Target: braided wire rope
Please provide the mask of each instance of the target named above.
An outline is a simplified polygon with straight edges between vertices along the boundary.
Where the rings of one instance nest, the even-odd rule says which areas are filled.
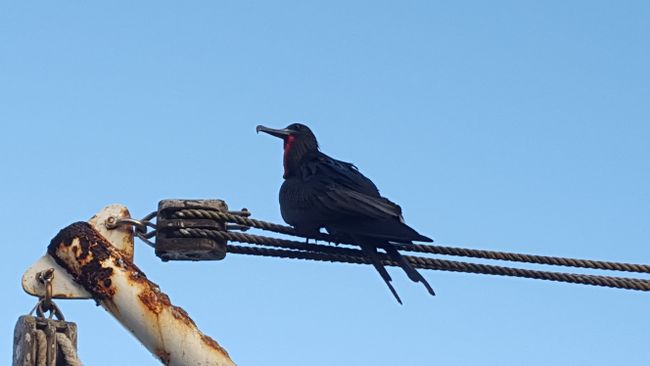
[[[519,277],[543,280],[624,289],[642,291],[650,291],[650,281],[630,278],[575,274],[569,273],[540,271],[472,263],[418,257],[404,256],[416,268],[503,276]],[[228,252],[239,254],[309,260],[363,264],[370,264],[369,260],[363,257],[349,256],[338,254],[293,251],[289,250],[232,245],[228,244],[227,248]],[[383,265],[400,266],[397,262],[387,259],[382,259]]]
[[[78,356],[75,348],[71,341],[66,334],[60,333],[55,333],[56,341],[63,355],[67,366],[83,366]]]
[[[308,260],[362,264],[371,264],[360,250],[355,249],[315,244],[310,244],[289,240],[242,233],[203,229],[181,229],[176,232],[181,236],[190,238],[198,237],[232,241],[274,247],[281,249],[235,245],[229,244],[226,249],[230,253]],[[508,276],[560,282],[643,291],[650,291],[650,280],[621,277],[543,271],[455,261],[424,257],[410,256],[403,256],[416,268],[491,275]],[[380,253],[380,257],[384,265],[399,267],[399,263],[389,258],[386,254]]]
[[[570,258],[505,252],[435,245],[414,244],[410,245],[395,245],[399,250],[404,251],[444,255],[476,258],[539,264],[605,270],[642,273],[650,273],[650,265]],[[291,227],[231,214],[214,210],[200,209],[184,209],[176,212],[174,217],[183,218],[199,218],[221,220],[242,225],[283,234],[336,243],[341,243],[335,236],[322,233],[315,235],[306,236]]]
[[[64,358],[63,360],[56,360],[56,365],[75,366],[83,366],[78,356],[75,348],[71,341],[66,334],[58,332],[54,334],[56,342],[60,351]],[[36,345],[37,345],[35,365],[38,366],[48,366],[47,351],[48,347],[47,336],[44,330],[38,329],[35,331],[36,337]]]
[[[250,218],[242,216],[214,210],[202,209],[182,209],[174,213],[172,217],[181,218],[191,218],[221,220],[232,223],[287,235],[303,237],[306,238],[306,236],[296,230],[292,227],[288,226]],[[331,242],[338,242],[333,236],[322,233],[314,236],[309,236],[309,239],[321,240]]]

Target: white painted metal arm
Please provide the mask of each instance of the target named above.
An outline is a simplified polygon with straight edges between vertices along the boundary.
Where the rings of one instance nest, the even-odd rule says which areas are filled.
[[[53,291],[54,297],[65,298],[93,298],[128,330],[148,349],[166,365],[201,366],[227,366],[234,365],[227,352],[214,340],[200,331],[194,322],[182,308],[173,305],[167,295],[160,290],[159,286],[149,280],[141,270],[133,264],[133,234],[131,228],[107,229],[104,223],[109,216],[129,217],[128,210],[122,206],[113,205],[106,208],[88,222],[77,222],[61,230],[48,247],[48,255],[42,258],[26,272],[23,278],[23,287],[28,293],[38,296],[42,290],[33,275],[49,266],[58,269]]]

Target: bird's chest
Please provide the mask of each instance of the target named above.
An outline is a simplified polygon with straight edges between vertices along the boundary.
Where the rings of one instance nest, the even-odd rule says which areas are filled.
[[[282,185],[280,190],[279,199],[282,216],[285,222],[297,228],[309,229],[313,228],[322,227],[324,223],[324,219],[317,208],[317,198],[313,187],[298,179],[287,179]]]

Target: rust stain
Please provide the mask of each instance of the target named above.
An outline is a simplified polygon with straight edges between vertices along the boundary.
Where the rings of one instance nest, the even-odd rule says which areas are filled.
[[[171,354],[163,349],[157,349],[155,353],[156,355],[161,361],[164,365],[169,365],[171,361]]]
[[[205,344],[209,347],[214,349],[229,359],[230,359],[230,357],[226,350],[219,345],[216,341],[209,336],[201,333],[201,338]]]
[[[157,315],[161,313],[164,308],[172,305],[167,295],[155,290],[156,289],[148,288],[142,291],[138,296],[142,303],[152,312]]]
[[[137,271],[134,271],[129,273],[129,279],[134,282],[142,282],[143,280],[142,273]]]
[[[158,285],[152,282],[147,280],[146,274],[142,271],[133,263],[129,261],[125,264],[123,259],[122,267],[128,268],[130,269],[129,274],[130,279],[133,281],[143,283],[147,283],[152,285],[156,287],[158,287]]]
[[[196,325],[192,319],[190,318],[188,313],[182,308],[181,307],[172,305],[171,308],[171,312],[174,318],[175,318],[181,321],[188,326],[196,328]]]
[[[115,288],[111,286],[110,278],[113,273],[113,268],[103,268],[102,262],[111,257],[111,247],[87,222],[77,222],[63,229],[52,239],[48,248],[48,252],[55,260],[61,266],[68,269],[76,282],[80,284],[90,292],[96,300],[111,299],[115,293]],[[64,252],[67,250],[71,250],[80,265],[79,271],[71,271],[61,258],[59,258],[59,252]],[[71,246],[76,237],[78,240],[78,246]]]
[[[183,308],[172,305],[168,296],[154,283],[148,280],[146,276],[129,258],[124,256],[123,252],[115,248],[105,239],[89,224],[85,222],[77,222],[63,229],[53,238],[48,247],[48,252],[56,262],[68,271],[76,282],[80,284],[91,293],[96,301],[100,302],[111,311],[118,315],[117,308],[113,302],[113,297],[117,291],[112,278],[114,270],[110,267],[104,267],[103,264],[108,260],[118,268],[125,271],[132,286],[137,286],[141,288],[138,297],[145,307],[157,317],[167,308],[173,317],[187,326],[193,331],[198,333],[206,346],[213,349],[229,359],[227,351],[218,344],[215,340],[199,331],[196,325]],[[155,352],[157,357],[166,365],[172,360],[163,343],[162,347]],[[79,264],[79,268],[70,268],[65,262],[64,258],[69,258],[70,254],[74,254],[75,259]],[[74,240],[78,238],[78,244],[73,245]],[[164,340],[161,333],[160,340]]]

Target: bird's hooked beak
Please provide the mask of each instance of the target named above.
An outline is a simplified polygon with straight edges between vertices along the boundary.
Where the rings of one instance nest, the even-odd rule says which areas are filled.
[[[295,131],[286,128],[282,129],[274,129],[270,128],[260,125],[259,124],[256,128],[256,132],[259,133],[260,131],[263,132],[267,133],[273,136],[284,139],[294,133]]]

